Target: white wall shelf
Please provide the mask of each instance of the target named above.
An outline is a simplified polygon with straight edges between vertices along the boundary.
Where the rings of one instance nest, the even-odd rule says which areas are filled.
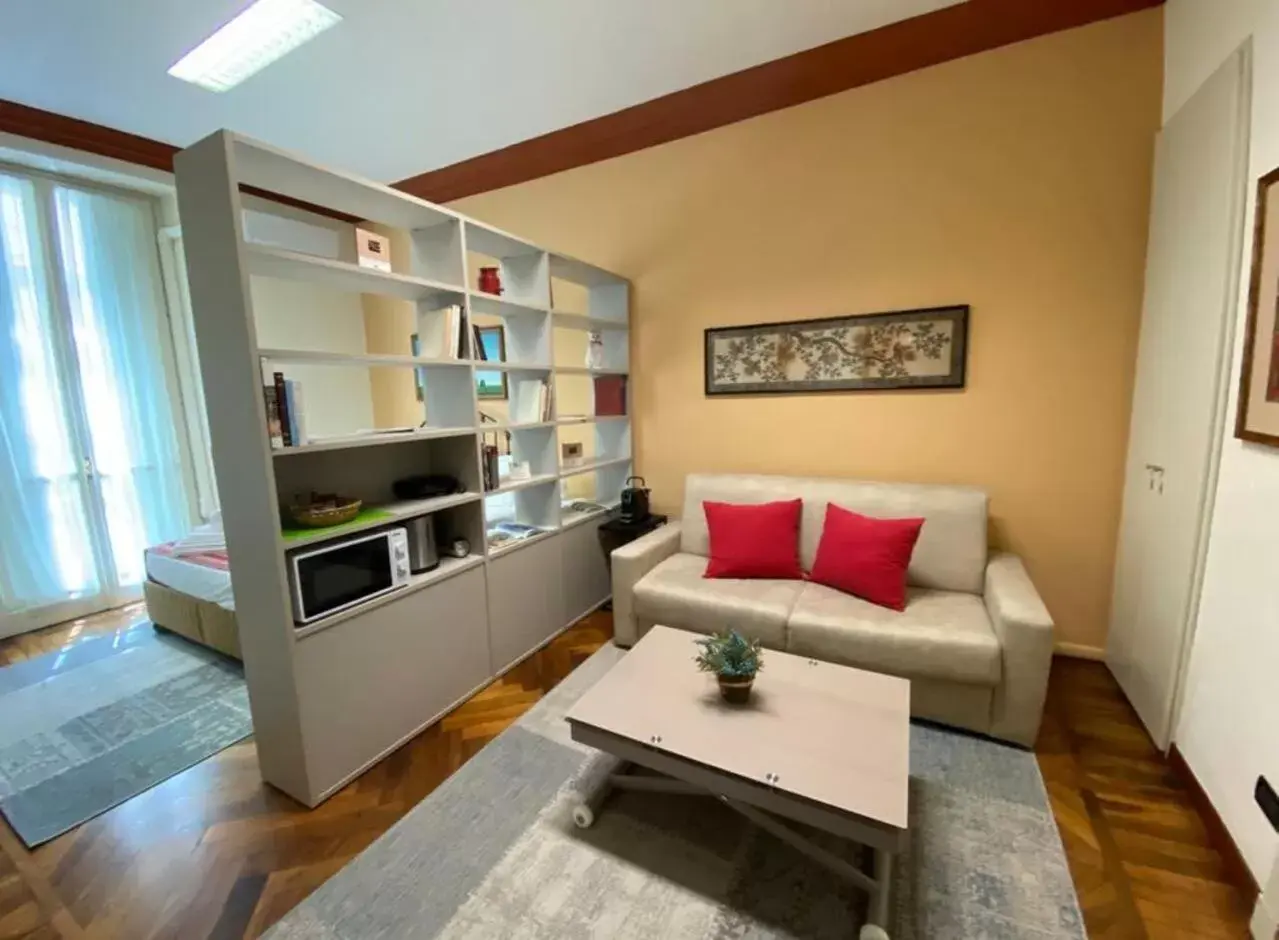
[[[245,249],[251,274],[269,277],[312,282],[350,293],[374,293],[415,301],[435,299],[441,304],[462,303],[465,292],[462,288],[402,274],[384,272],[337,260],[264,245],[246,244]]]
[[[414,197],[223,130],[180,152],[174,162],[200,362],[206,390],[212,441],[260,766],[265,780],[309,806],[315,805],[608,597],[608,576],[593,530],[608,511],[577,512],[563,508],[564,477],[594,472],[597,491],[615,500],[631,464],[627,418],[579,416],[499,425],[480,423],[476,373],[500,371],[512,376],[508,414],[517,414],[522,378],[625,374],[629,361],[629,284],[624,278]],[[430,515],[442,548],[449,538],[466,537],[473,549],[464,559],[446,558],[399,590],[311,624],[296,625],[287,570],[289,552]],[[367,371],[370,416],[354,411],[352,429],[425,425],[415,430],[325,439],[274,450],[266,433],[263,365],[302,385],[307,419],[314,418],[312,389],[327,390],[328,377]],[[359,332],[342,352],[284,348],[313,340],[301,330],[258,344],[267,309],[256,310],[250,275],[290,280],[323,290],[360,295]],[[495,317],[505,325],[506,362],[406,355],[410,335],[439,347],[439,327],[453,304],[468,317]],[[282,505],[313,491],[346,493],[389,515],[286,539],[281,529]],[[537,474],[483,493],[480,441],[491,432],[508,433],[517,456]],[[556,328],[605,330],[605,370],[554,366]],[[395,273],[354,265],[355,219],[388,227]],[[559,426],[595,422],[596,459],[564,473],[559,469]],[[429,500],[394,500],[393,482],[417,474],[452,475],[468,492]],[[587,308],[576,316],[551,307],[555,279],[582,286]],[[542,530],[531,538],[489,546],[490,524],[507,518]],[[316,207],[323,215],[255,200],[247,218],[241,186],[251,186]],[[479,266],[498,266],[502,296],[477,291]],[[378,295],[411,302],[413,310],[375,301]]]

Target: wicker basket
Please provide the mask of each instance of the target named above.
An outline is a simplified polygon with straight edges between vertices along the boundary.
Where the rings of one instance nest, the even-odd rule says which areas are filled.
[[[294,521],[303,527],[320,528],[344,524],[353,521],[359,514],[362,507],[362,500],[339,498],[335,501],[326,501],[322,503],[296,504],[290,506],[290,513]]]

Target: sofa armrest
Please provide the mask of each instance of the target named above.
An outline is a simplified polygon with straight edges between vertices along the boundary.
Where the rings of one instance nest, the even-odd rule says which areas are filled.
[[[612,582],[614,617],[614,642],[621,646],[629,647],[639,640],[638,624],[634,611],[634,587],[644,576],[661,562],[678,551],[681,539],[681,527],[679,522],[670,522],[612,552]]]
[[[1011,554],[997,553],[990,560],[986,570],[984,599],[995,631],[1001,645],[1003,674],[993,707],[991,735],[1029,747],[1033,746],[1041,723],[1054,647],[1054,623],[1019,557]]]

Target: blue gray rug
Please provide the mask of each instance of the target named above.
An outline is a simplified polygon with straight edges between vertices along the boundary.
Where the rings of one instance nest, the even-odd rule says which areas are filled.
[[[292,911],[267,935],[268,940],[508,940],[650,940],[848,940],[864,920],[866,898],[804,857],[713,800],[627,792],[613,795],[590,830],[576,830],[571,821],[573,783],[598,760],[596,753],[570,740],[562,715],[621,655],[606,646],[357,858]],[[1077,900],[1035,759],[1025,751],[917,725],[912,730],[911,845],[898,868],[893,940],[966,940],[1014,938],[1081,940],[1084,936]],[[862,861],[862,850],[840,840],[817,836],[825,846],[854,862]]]
[[[114,634],[89,639],[65,649],[0,669],[0,812],[28,847],[39,845],[123,802],[249,735],[252,730],[245,683],[239,664],[184,639],[155,631],[148,623]]]

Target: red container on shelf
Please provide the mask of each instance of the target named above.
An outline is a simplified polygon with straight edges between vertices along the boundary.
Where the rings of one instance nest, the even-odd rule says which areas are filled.
[[[478,289],[482,292],[498,295],[502,294],[502,287],[500,279],[499,270],[497,267],[481,267],[479,271]]]

